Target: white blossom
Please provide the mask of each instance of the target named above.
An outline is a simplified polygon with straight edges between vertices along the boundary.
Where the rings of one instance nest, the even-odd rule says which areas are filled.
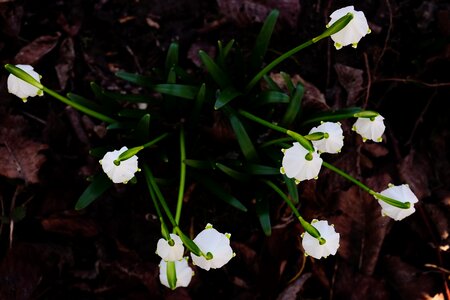
[[[340,123],[329,122],[325,122],[320,125],[311,129],[309,133],[310,134],[317,132],[322,132],[327,134],[327,136],[320,140],[313,140],[311,141],[315,149],[316,149],[320,152],[325,153],[339,153],[344,144],[344,140],[343,131]]]
[[[385,126],[383,121],[384,119],[380,114],[374,118],[358,118],[354,124],[352,129],[362,136],[364,142],[368,139],[377,142],[382,142],[382,136],[385,130]]]
[[[328,27],[344,16],[348,13],[352,13],[353,17],[351,21],[342,29],[335,34],[331,35],[331,39],[335,42],[335,48],[338,49],[351,44],[355,49],[360,39],[370,32],[369,26],[365,16],[363,12],[354,10],[354,6],[348,6],[343,8],[334,11],[330,16],[330,21],[327,26]]]
[[[310,223],[314,227],[319,231],[321,238],[325,239],[325,243],[321,245],[318,239],[314,237],[307,232],[304,233],[302,237],[302,244],[306,254],[311,256],[317,259],[324,257],[325,258],[330,255],[335,255],[339,246],[340,234],[336,232],[334,226],[328,224],[328,222],[324,220],[319,221],[314,220]]]
[[[43,95],[43,91],[21,79],[12,74],[8,76],[7,82],[8,92],[13,94],[20,98],[26,103],[28,97],[41,96]],[[40,77],[41,77],[38,73],[34,71],[33,67],[29,65],[23,65],[19,64],[15,66],[24,71],[40,83]]]
[[[294,142],[292,147],[288,149],[283,149],[284,155],[282,162],[282,167],[279,171],[284,174],[290,178],[295,178],[299,182],[303,180],[307,180],[315,178],[318,176],[323,161],[320,156],[316,151],[310,152],[298,143],[298,142]]]
[[[133,178],[135,173],[139,170],[138,165],[138,158],[135,154],[130,158],[124,161],[121,161],[119,165],[115,165],[114,161],[118,159],[119,155],[129,149],[124,146],[120,150],[116,150],[106,153],[100,162],[103,170],[111,180],[115,183],[126,183]]]
[[[162,238],[158,240],[156,254],[160,256],[164,261],[177,261],[182,259],[183,258],[184,250],[183,242],[179,236],[175,234],[170,234],[170,238],[171,238],[174,244],[170,245],[168,241],[163,238]]]
[[[180,287],[187,287],[189,284],[194,274],[194,273],[191,267],[188,266],[187,257],[174,262],[175,263],[176,283],[175,288]],[[167,262],[162,259],[159,265],[160,270],[159,277],[161,284],[169,288],[170,286],[168,281],[167,270]]]
[[[415,212],[414,203],[418,203],[418,200],[414,193],[411,190],[407,184],[405,184],[398,186],[394,186],[392,185],[388,188],[380,193],[382,195],[390,198],[404,203],[409,201],[411,205],[408,209],[404,209],[396,207],[381,200],[378,201],[382,208],[382,215],[388,216],[395,220],[401,220]]]
[[[209,252],[212,256],[211,260],[201,256],[197,256],[191,252],[193,263],[203,269],[208,270],[211,268],[215,269],[224,266],[234,255],[233,251],[230,245],[230,234],[224,234],[219,232],[213,228],[211,224],[207,224],[206,228],[195,237],[194,242],[204,254],[208,255]]]

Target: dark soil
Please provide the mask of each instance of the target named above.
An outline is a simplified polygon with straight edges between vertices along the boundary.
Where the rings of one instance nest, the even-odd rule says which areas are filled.
[[[336,256],[318,260],[304,256],[299,237],[302,230],[283,203],[275,196],[271,205],[272,235],[268,237],[262,232],[253,207],[246,214],[214,199],[189,179],[182,224],[186,232],[198,233],[208,221],[220,230],[229,232],[236,256],[224,268],[207,272],[197,268],[190,286],[172,291],[159,284],[156,243],[160,236],[160,227],[147,191],[138,185],[117,185],[86,209],[77,212],[73,207],[87,185],[86,178],[101,171],[97,159],[88,154],[93,147],[121,144],[113,136],[105,135],[105,125],[74,110],[47,96],[23,103],[6,90],[7,71],[2,71],[0,79],[0,192],[0,299],[374,299],[450,299],[448,284],[450,273],[450,5],[447,1],[352,1],[248,0],[212,1],[166,0],[26,1],[2,0],[0,4],[0,63],[31,64],[42,75],[46,85],[64,94],[70,91],[91,98],[90,81],[108,90],[141,93],[140,89],[114,76],[117,70],[147,74],[154,68],[163,66],[167,49],[173,40],[180,44],[180,63],[195,74],[203,72],[197,54],[198,48],[215,55],[217,41],[235,39],[245,53],[249,51],[270,8],[279,8],[281,15],[272,39],[266,61],[322,32],[330,12],[349,4],[365,13],[372,31],[355,49],[348,47],[336,52],[330,40],[324,40],[301,52],[273,70],[301,76],[323,94],[330,109],[359,106],[378,111],[384,116],[387,127],[383,144],[364,143],[349,131],[351,123],[344,123],[348,135],[345,149],[332,162],[377,190],[383,190],[388,183],[408,183],[419,199],[415,214],[400,222],[381,217],[376,201],[338,176],[324,170],[317,181],[302,182],[299,186],[301,209],[306,219],[323,218],[330,220],[341,234],[341,246]],[[166,188],[163,193],[171,195],[177,192]],[[246,196],[251,192],[242,187],[241,194]],[[193,158],[203,153],[188,153]],[[218,141],[223,136],[216,130]]]

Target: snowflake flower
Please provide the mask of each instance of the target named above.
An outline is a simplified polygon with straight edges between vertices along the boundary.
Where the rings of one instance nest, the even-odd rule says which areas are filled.
[[[8,76],[7,82],[8,92],[13,94],[20,98],[26,103],[28,97],[41,96],[43,95],[43,91],[21,79],[12,74]],[[38,73],[34,71],[33,67],[29,65],[23,65],[19,64],[15,66],[24,71],[35,79],[39,82],[41,77]]]
[[[407,184],[402,185],[398,186],[391,185],[385,190],[380,193],[382,195],[404,203],[406,202],[410,202],[411,206],[407,209],[398,208],[381,200],[378,201],[382,208],[382,214],[390,217],[395,220],[401,220],[415,212],[414,203],[418,203],[418,200],[414,193],[411,190]]]
[[[184,247],[181,239],[178,235],[174,234],[170,234],[170,238],[172,239],[174,244],[170,245],[168,241],[163,238],[159,239],[157,246],[156,254],[160,256],[164,261],[177,261],[183,259]]]
[[[313,145],[319,152],[326,153],[339,153],[344,144],[344,140],[343,131],[340,123],[325,122],[320,125],[311,129],[309,133],[310,134],[317,132],[321,132],[326,133],[326,137],[320,140],[316,140],[311,141]]]
[[[369,26],[365,16],[363,12],[354,10],[354,6],[349,6],[342,8],[335,11],[330,15],[330,21],[327,26],[328,27],[344,16],[348,13],[353,13],[353,19],[341,30],[335,34],[331,35],[331,39],[335,42],[335,48],[340,49],[344,46],[350,45],[351,44],[353,48],[356,48],[358,43],[361,39],[363,37],[370,32]]]
[[[126,183],[133,178],[135,173],[139,170],[138,165],[138,157],[135,155],[128,159],[119,163],[119,165],[115,165],[115,160],[117,160],[121,153],[125,152],[128,148],[124,146],[120,150],[116,150],[106,153],[100,162],[103,170],[111,180],[115,183]]]
[[[177,279],[175,288],[180,287],[187,287],[189,284],[194,274],[194,273],[191,267],[188,266],[187,257],[180,260],[174,262],[175,266],[176,279]],[[159,265],[160,270],[159,277],[161,284],[169,288],[170,286],[168,281],[167,270],[167,262],[162,259]]]
[[[380,114],[374,118],[358,118],[352,128],[355,131],[363,137],[363,141],[366,141],[367,139],[372,140],[375,142],[382,142],[382,136],[385,130],[385,126],[383,121],[384,119]]]
[[[299,182],[303,180],[307,180],[315,178],[318,176],[323,161],[318,153],[314,152],[310,152],[299,144],[298,142],[294,142],[292,147],[288,149],[283,149],[284,155],[282,162],[282,167],[280,170],[280,172],[290,178],[295,178]]]
[[[324,220],[319,221],[314,219],[310,224],[318,230],[322,238],[326,240],[324,244],[320,244],[319,240],[311,235],[306,231],[302,236],[302,244],[306,254],[311,256],[317,259],[324,257],[325,258],[330,255],[335,255],[339,246],[340,234],[335,232],[334,226],[328,224],[328,222]]]
[[[212,256],[211,260],[201,256],[197,256],[191,252],[193,263],[203,269],[208,270],[211,268],[215,269],[224,266],[234,255],[233,251],[230,245],[230,234],[224,234],[219,232],[213,228],[211,224],[207,224],[206,228],[195,237],[194,242],[204,254],[208,255],[209,252]]]

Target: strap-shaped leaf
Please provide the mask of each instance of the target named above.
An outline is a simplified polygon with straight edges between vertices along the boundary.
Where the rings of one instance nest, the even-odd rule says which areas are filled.
[[[194,86],[178,84],[157,84],[152,86],[153,90],[160,93],[187,99],[194,99],[197,95],[198,91],[198,87]]]
[[[80,197],[77,202],[75,206],[75,210],[80,210],[87,207],[89,205],[95,200],[99,197],[109,188],[113,185],[113,182],[107,177],[105,173],[102,172],[94,177],[91,183],[86,189]]]
[[[215,165],[211,161],[201,160],[186,159],[184,162],[187,166],[198,169],[207,169],[212,170],[210,169],[215,169]]]
[[[199,124],[199,117],[204,103],[206,98],[206,86],[204,82],[201,86],[195,99],[195,104],[191,114],[191,118],[192,122],[190,125],[192,126],[196,126],[196,124]]]
[[[168,49],[168,50],[165,63],[165,69],[167,75],[173,67],[174,68],[177,64],[178,65],[179,50],[179,46],[178,43],[172,42],[174,43],[171,43]]]
[[[301,126],[309,126],[314,124],[319,123],[322,121],[327,121],[334,122],[349,118],[353,118],[355,114],[363,111],[363,109],[359,107],[349,107],[351,108],[347,108],[339,110],[323,112],[315,114],[311,116],[303,122],[302,122]]]
[[[279,10],[272,10],[267,17],[258,35],[251,57],[250,62],[252,69],[259,69],[262,63],[264,57],[266,53],[279,13]]]
[[[259,221],[264,233],[266,236],[270,236],[272,232],[271,222],[270,217],[270,213],[269,204],[267,198],[268,197],[257,197],[256,200],[256,206],[255,204],[256,213],[258,217]]]
[[[218,47],[219,51],[218,52],[218,56],[217,61],[218,59],[218,64],[223,67],[225,66],[226,59],[229,53],[232,48],[235,41],[236,40],[232,39],[223,47],[223,45],[221,41],[219,39],[218,43]]]
[[[214,80],[221,88],[225,88],[230,85],[230,80],[228,76],[214,61],[207,53],[202,50],[199,51],[199,56],[201,60],[208,72]]]
[[[109,130],[119,130],[130,129],[134,129],[136,122],[126,121],[122,122],[119,122],[113,123],[107,126],[106,129]]]
[[[242,152],[246,159],[250,161],[258,161],[258,156],[255,148],[244,126],[239,119],[235,113],[228,113],[230,123],[233,129]],[[228,110],[229,112],[232,110]]]
[[[120,78],[129,82],[145,87],[152,87],[152,81],[150,77],[141,75],[139,74],[131,73],[123,71],[119,71],[115,73],[116,77]]]
[[[99,159],[103,157],[108,151],[109,149],[106,147],[95,147],[97,148],[92,148],[89,150],[89,154],[94,157]]]
[[[262,93],[261,93],[260,97],[256,100],[258,105],[263,105],[277,103],[289,103],[290,99],[289,95],[283,92],[275,91],[266,91]]]
[[[272,167],[258,164],[246,164],[241,168],[245,171],[250,174],[259,175],[275,175],[280,174],[279,168]]]
[[[274,81],[270,76],[266,75],[264,75],[263,78],[265,80],[268,85],[270,89],[270,90],[277,91],[282,91],[281,89]]]
[[[177,75],[175,71],[175,68],[171,68],[168,73],[167,77],[167,81],[165,81],[169,84],[173,84],[176,83]]]
[[[215,103],[214,108],[217,110],[221,108],[232,100],[241,95],[243,94],[232,87],[228,87],[221,91],[219,93]]]
[[[282,119],[282,122],[283,126],[289,126],[297,117],[300,113],[301,109],[301,105],[305,90],[303,85],[302,84],[298,84],[290,100],[289,104],[286,109],[286,111]]]
[[[145,114],[139,121],[133,133],[132,132],[132,137],[138,139],[139,141],[144,143],[148,141],[150,136],[149,132],[150,124],[150,114]]]
[[[294,91],[295,88],[292,82],[290,75],[284,72],[280,72],[281,75],[289,92],[290,95],[292,95]]]
[[[118,116],[128,118],[138,119],[142,118],[145,114],[147,114],[145,110],[135,109],[123,109],[117,113]]]
[[[293,178],[289,178],[285,175],[283,175],[284,180],[287,187],[290,198],[294,204],[297,204],[299,201],[298,188]]]
[[[213,180],[208,177],[200,175],[196,173],[192,173],[196,180],[213,194],[228,204],[242,211],[246,212],[247,208],[235,197],[231,195],[226,191],[218,184]]]
[[[229,176],[237,180],[242,181],[246,181],[250,180],[250,176],[249,175],[235,170],[225,165],[220,163],[216,163],[217,168]]]
[[[81,105],[96,111],[101,112],[102,110],[101,106],[93,101],[79,95],[72,93],[68,93],[67,96],[69,99]]]

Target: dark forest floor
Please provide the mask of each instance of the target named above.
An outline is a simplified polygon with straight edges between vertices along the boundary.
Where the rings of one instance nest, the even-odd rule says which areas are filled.
[[[268,238],[263,233],[253,212],[243,213],[220,202],[210,205],[207,195],[193,193],[185,207],[185,228],[200,227],[207,221],[232,234],[232,246],[237,255],[225,268],[208,272],[198,269],[189,287],[171,291],[160,285],[158,277],[158,258],[154,253],[160,233],[149,198],[138,187],[118,185],[84,211],[74,211],[74,205],[87,184],[85,178],[99,171],[98,161],[89,155],[89,149],[108,142],[103,125],[46,96],[24,103],[6,91],[7,71],[2,71],[0,80],[0,195],[2,222],[0,226],[0,299],[383,299],[449,299],[450,250],[450,5],[447,1],[352,1],[366,15],[373,33],[363,39],[356,50],[349,47],[336,52],[330,41],[322,41],[276,68],[293,76],[298,75],[316,87],[311,98],[324,97],[329,107],[363,106],[380,112],[386,119],[385,143],[365,143],[353,136],[345,139],[349,146],[333,162],[379,190],[389,182],[408,182],[420,201],[414,214],[400,223],[380,217],[377,202],[339,177],[326,171],[317,181],[302,182],[299,186],[303,213],[307,219],[325,217],[334,223],[342,238],[338,255],[322,261],[303,256],[299,239],[300,229],[281,201],[274,201],[272,216],[273,233]],[[195,71],[199,70],[198,48],[214,54],[217,41],[235,38],[243,49],[250,49],[269,8],[279,8],[282,16],[271,41],[268,58],[272,58],[321,32],[331,12],[351,2],[345,1],[253,0],[207,1],[172,0],[20,1],[0,1],[0,62],[31,64],[40,73],[48,86],[63,93],[71,91],[84,96],[91,95],[89,84],[92,80],[107,90],[137,93],[141,91],[113,75],[118,70],[143,73],[163,64],[166,50],[172,41],[179,41],[182,64]],[[188,182],[188,191],[196,186]]]

